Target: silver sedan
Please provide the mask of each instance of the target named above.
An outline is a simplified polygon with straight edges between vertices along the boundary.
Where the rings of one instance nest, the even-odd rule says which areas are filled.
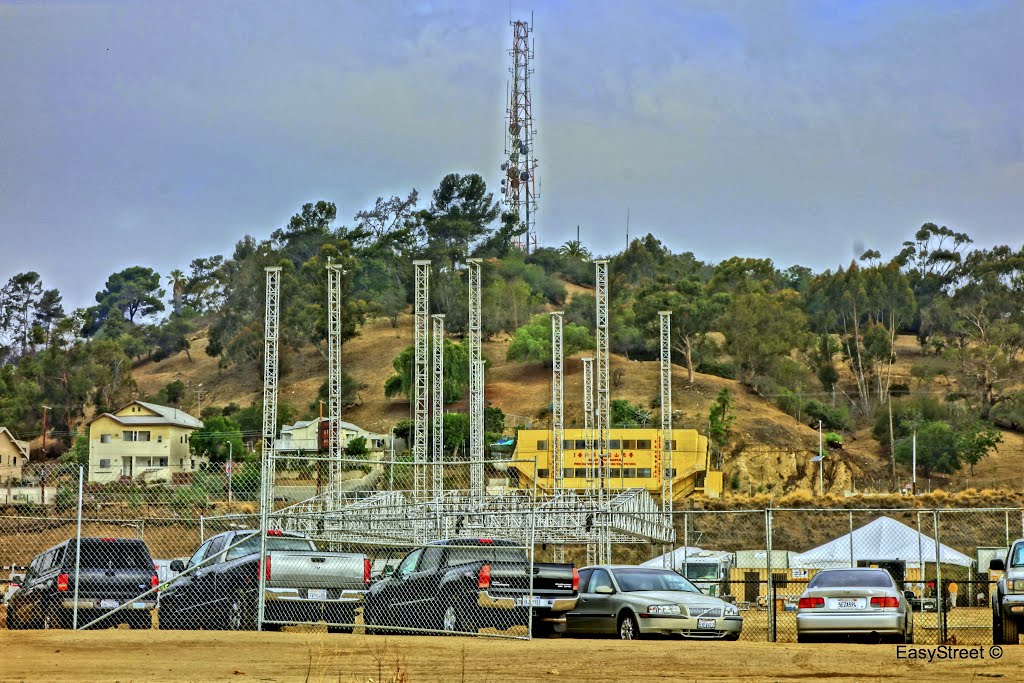
[[[886,569],[864,568],[823,569],[813,577],[800,597],[796,616],[798,642],[810,642],[839,637],[858,637],[870,640],[884,640],[913,644],[913,615],[910,603]]]
[[[632,640],[648,635],[677,635],[692,638],[738,640],[744,622],[736,607],[719,598],[705,595],[687,579],[668,569],[613,565],[601,565],[580,569],[580,595],[576,608],[567,614],[567,633],[575,635],[615,634],[622,640]]]

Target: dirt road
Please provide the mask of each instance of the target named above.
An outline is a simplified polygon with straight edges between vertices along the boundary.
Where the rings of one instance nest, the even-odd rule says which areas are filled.
[[[1024,646],[1007,647],[1002,658],[994,661],[987,646],[981,661],[918,662],[897,659],[896,646],[681,642],[677,641],[551,640],[526,641],[429,637],[374,637],[312,633],[267,633],[177,632],[111,630],[86,632],[4,632],[0,664],[0,681],[103,681],[107,682],[228,681],[282,681],[362,683],[445,681],[457,683],[483,681],[741,681],[751,683],[786,680],[845,682],[886,681],[979,680],[1024,681]]]

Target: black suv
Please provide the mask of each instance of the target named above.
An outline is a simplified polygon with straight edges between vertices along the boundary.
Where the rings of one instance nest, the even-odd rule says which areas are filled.
[[[78,626],[84,625],[125,603],[129,606],[98,624],[103,627],[116,626],[124,622],[132,628],[149,629],[152,623],[151,612],[157,602],[155,592],[141,600],[135,599],[158,584],[158,576],[147,546],[142,540],[109,538],[81,538],[78,585]],[[68,628],[72,627],[75,604],[76,539],[69,539],[41,553],[32,560],[21,586],[10,598],[7,609],[7,629],[40,628]]]

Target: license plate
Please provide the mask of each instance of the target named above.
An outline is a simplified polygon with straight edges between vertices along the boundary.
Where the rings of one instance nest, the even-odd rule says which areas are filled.
[[[309,589],[307,595],[310,600],[327,600],[327,589]]]
[[[119,602],[115,599],[102,599],[100,602],[100,608],[115,608],[119,606]]]
[[[530,596],[518,596],[515,601],[516,605],[522,607],[530,606],[537,607],[550,607],[552,604],[552,600],[534,596],[531,601]]]
[[[716,629],[716,619],[698,619],[697,624],[699,629]]]
[[[865,599],[861,598],[835,598],[829,600],[829,607],[832,609],[848,610],[863,609],[865,605]]]

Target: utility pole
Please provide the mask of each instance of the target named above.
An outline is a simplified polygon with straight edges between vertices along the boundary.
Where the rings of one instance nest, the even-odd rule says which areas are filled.
[[[916,426],[912,434],[912,489],[911,487],[912,495],[916,495]]]
[[[48,427],[47,422],[47,412],[50,408],[49,406],[43,405],[42,432],[42,444],[43,456],[45,460],[46,454],[46,443]]]
[[[823,451],[822,425],[822,421],[819,419],[819,472],[819,496],[823,496],[823,460],[824,456]]]

